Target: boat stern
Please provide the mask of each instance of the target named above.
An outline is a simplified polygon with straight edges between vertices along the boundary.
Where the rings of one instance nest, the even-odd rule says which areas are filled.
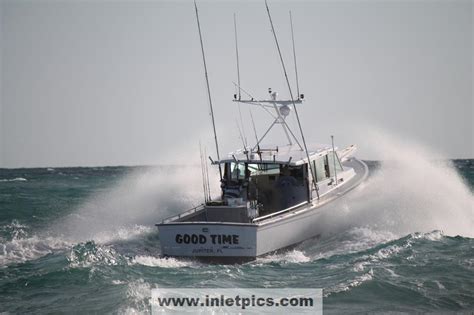
[[[246,260],[255,258],[257,253],[256,246],[256,240],[257,226],[253,224],[225,223],[220,222],[172,222],[168,223],[155,224],[158,228],[161,247],[162,255],[167,256],[181,257],[235,259],[240,258]]]

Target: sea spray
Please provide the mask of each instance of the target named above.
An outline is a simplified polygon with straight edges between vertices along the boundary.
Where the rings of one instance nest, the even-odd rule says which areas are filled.
[[[186,210],[201,203],[203,198],[201,172],[199,168],[194,166],[170,166],[168,167],[148,167],[132,172],[106,191],[95,194],[90,197],[76,210],[72,214],[56,223],[55,230],[66,238],[76,241],[82,241],[93,240],[100,243],[105,243],[114,240],[132,238],[144,233],[157,231],[154,227],[155,223],[167,216]]]
[[[415,232],[429,232],[435,230],[440,230],[447,235],[474,236],[474,197],[471,191],[450,162],[434,159],[440,155],[418,144],[399,139],[384,132],[378,130],[366,133],[367,142],[372,144],[373,148],[382,159],[378,168],[373,170],[369,179],[345,198],[343,203],[338,206],[336,210],[326,212],[321,218],[321,230],[330,234],[339,233],[353,227],[368,227],[372,230],[376,230],[392,233],[399,237]]]

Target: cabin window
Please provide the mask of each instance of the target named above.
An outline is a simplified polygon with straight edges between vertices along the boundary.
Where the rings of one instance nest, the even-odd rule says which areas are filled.
[[[248,164],[248,169],[250,173],[250,176],[261,175],[272,175],[279,174],[280,172],[280,165],[278,164]]]
[[[333,152],[328,152],[328,154],[321,157],[316,158],[313,162],[314,171],[316,172],[316,178],[318,182],[335,175],[334,166],[334,158],[335,156]],[[338,173],[343,171],[343,169],[338,158],[336,158],[336,172]]]
[[[250,177],[248,183],[248,201],[255,201],[259,206],[259,215],[261,216],[290,207],[308,200],[307,164],[296,166],[292,165],[272,163],[248,163],[248,170]]]
[[[245,169],[246,171],[245,163],[237,163],[231,162],[230,165],[230,177],[231,181],[235,181],[244,180],[245,178]]]
[[[336,167],[336,172],[338,173],[342,171],[343,170],[338,158],[336,157],[335,156],[334,152],[329,152],[327,156],[327,160],[329,172],[329,176],[331,176],[331,177],[335,175],[335,172],[334,167]],[[336,159],[335,161],[333,160]]]
[[[313,162],[314,170],[316,173],[316,177],[318,182],[325,179],[326,178],[325,161],[325,156],[323,157],[319,157],[315,160]]]

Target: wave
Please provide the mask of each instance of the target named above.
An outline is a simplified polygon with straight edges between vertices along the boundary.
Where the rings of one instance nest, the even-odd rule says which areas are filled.
[[[464,237],[450,237],[437,230],[425,233],[412,233],[403,237],[389,240],[385,242],[377,243],[355,252],[347,251],[336,252],[332,250],[325,252],[318,252],[311,248],[306,249],[304,255],[311,257],[311,263],[322,269],[321,273],[328,272],[337,279],[338,274],[345,276],[340,280],[333,281],[325,287],[324,294],[326,298],[338,293],[352,290],[364,284],[368,284],[373,280],[377,282],[377,286],[384,285],[417,288],[424,285],[429,286],[423,294],[430,296],[437,294],[433,288],[441,290],[446,286],[446,282],[455,282],[435,273],[428,273],[424,276],[413,274],[414,270],[421,272],[432,269],[432,262],[436,261],[437,268],[459,268],[463,270],[472,270],[472,257],[468,254],[459,256],[459,252],[468,252],[472,244],[472,238]],[[350,235],[357,235],[353,230],[346,233],[345,245],[347,250],[350,241]],[[342,243],[334,237],[331,241],[334,247]],[[355,237],[351,242],[358,248],[360,240]],[[452,255],[457,255],[457,262],[453,265]]]
[[[9,241],[3,242],[0,245],[0,266],[4,266],[12,264],[21,263],[35,259],[52,253],[58,250],[66,248],[71,246],[71,244],[63,240],[56,237],[42,237],[35,235],[35,236],[23,238],[15,238]]]

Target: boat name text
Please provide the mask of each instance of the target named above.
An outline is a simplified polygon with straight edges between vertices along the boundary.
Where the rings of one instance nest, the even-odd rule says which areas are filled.
[[[215,244],[239,244],[239,235],[212,234],[208,236],[201,234],[177,234],[175,239],[176,243],[181,244],[206,244],[210,238],[210,243]]]

